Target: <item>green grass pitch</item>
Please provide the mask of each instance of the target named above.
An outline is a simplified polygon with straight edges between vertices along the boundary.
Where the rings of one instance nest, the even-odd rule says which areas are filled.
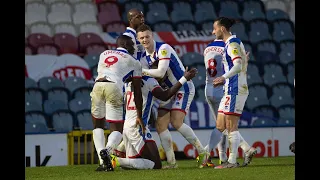
[[[113,172],[95,172],[96,165],[78,165],[70,166],[48,167],[31,167],[25,168],[25,179],[28,180],[100,180],[162,180],[166,179],[179,180],[212,180],[210,179],[217,180],[295,180],[295,156],[289,157],[263,158],[254,158],[251,164],[246,167],[227,169],[215,169],[207,167],[200,169],[196,167],[196,160],[178,160],[179,169],[145,170],[127,170],[117,169]],[[219,160],[214,159],[213,163],[217,164]],[[237,161],[242,165],[242,158]]]

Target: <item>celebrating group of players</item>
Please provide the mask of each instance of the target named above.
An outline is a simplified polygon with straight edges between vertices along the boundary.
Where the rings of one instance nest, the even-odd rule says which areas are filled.
[[[203,146],[191,128],[183,122],[195,94],[195,89],[192,79],[197,73],[197,69],[184,67],[175,50],[169,44],[154,41],[151,28],[144,23],[144,16],[142,12],[136,9],[130,9],[127,15],[129,26],[125,32],[117,38],[117,48],[113,50],[107,50],[101,53],[97,69],[98,73],[93,89],[90,95],[92,103],[91,110],[94,126],[93,135],[94,144],[99,157],[100,164],[95,171],[111,171],[118,167],[133,169],[148,169],[177,168],[172,142],[172,138],[168,128],[169,123],[191,144],[196,148],[199,154],[197,160],[199,169],[205,166],[214,167],[209,152],[218,145],[220,164],[216,169],[238,167],[239,165],[236,160],[239,145],[245,153],[243,166],[248,165],[257,152],[255,148],[249,146],[238,131],[238,123],[248,95],[248,90],[246,74],[248,59],[242,41],[230,33],[230,27],[236,22],[232,19],[221,17],[215,20],[212,33],[216,36],[216,40],[209,44],[204,52],[204,61],[207,72],[205,94],[212,113],[216,120],[216,125],[211,134],[206,147]],[[148,122],[153,109],[157,109],[156,129],[167,158],[167,165],[162,166],[157,146],[148,128]],[[110,123],[110,134],[106,145],[103,127],[105,120]],[[229,142],[229,158],[226,153],[227,142]]]

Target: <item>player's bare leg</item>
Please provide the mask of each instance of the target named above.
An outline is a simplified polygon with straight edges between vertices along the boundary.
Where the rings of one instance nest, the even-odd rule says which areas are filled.
[[[177,167],[175,156],[173,149],[172,138],[171,134],[168,129],[168,127],[170,120],[170,111],[162,109],[158,109],[158,115],[156,123],[156,129],[160,139],[161,143],[166,155],[168,166],[164,166],[167,168],[172,167]]]
[[[184,111],[178,110],[171,110],[170,121],[173,127],[178,130],[185,139],[196,148],[199,153],[199,160],[198,165],[201,169],[203,167],[203,163],[206,161],[208,154],[204,148],[200,141],[197,137],[194,132],[187,124],[183,123],[186,114]]]
[[[223,112],[218,112],[216,124],[216,128],[221,132],[222,132],[222,135],[220,141],[217,146],[218,148],[219,154],[220,164],[227,162],[228,157],[227,156],[226,152],[227,148],[227,139],[228,133],[226,127],[226,125],[225,116]]]

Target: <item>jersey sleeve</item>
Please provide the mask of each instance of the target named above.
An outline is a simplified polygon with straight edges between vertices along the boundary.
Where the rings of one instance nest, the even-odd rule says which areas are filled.
[[[137,60],[133,59],[134,61],[134,65],[133,78],[141,78],[142,76],[142,68],[141,63]]]
[[[227,50],[227,54],[231,57],[232,61],[236,60],[237,59],[241,59],[242,57],[242,53],[241,48],[239,43],[233,42],[229,44]]]
[[[151,93],[154,89],[159,88],[161,87],[158,82],[155,78],[150,77],[150,78],[147,79],[146,84],[148,88],[148,89]]]
[[[168,44],[164,44],[159,48],[158,53],[158,59],[161,60],[170,60],[171,54],[171,49],[169,45]]]

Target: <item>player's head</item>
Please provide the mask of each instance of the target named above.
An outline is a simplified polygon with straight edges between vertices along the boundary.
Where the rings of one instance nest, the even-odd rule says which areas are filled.
[[[120,35],[117,39],[116,41],[117,47],[121,47],[125,49],[129,52],[129,54],[133,55],[135,50],[134,48],[134,44],[131,38],[131,37],[124,35]]]
[[[137,31],[137,35],[138,41],[142,44],[144,48],[150,48],[148,47],[153,46],[153,36],[151,28],[148,25],[144,24],[140,26],[139,26],[136,31]]]
[[[218,17],[214,22],[213,26],[213,30],[212,34],[216,36],[216,39],[224,39],[225,34],[226,35],[230,35],[230,29],[232,25],[236,23],[236,20],[224,17]]]
[[[133,8],[134,9],[130,9],[127,14],[127,17],[129,24],[130,27],[136,30],[140,25],[144,24],[144,14],[140,10]]]

